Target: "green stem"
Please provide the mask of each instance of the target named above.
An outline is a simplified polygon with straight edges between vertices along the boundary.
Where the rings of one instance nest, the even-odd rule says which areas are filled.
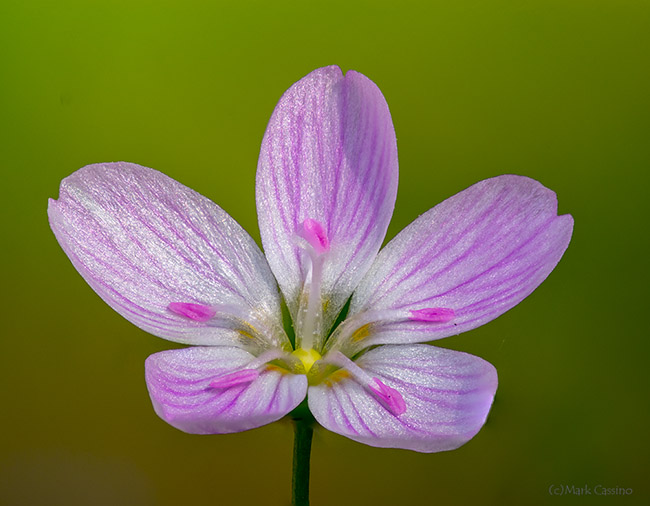
[[[294,421],[295,427],[292,482],[292,506],[309,506],[310,457],[313,429],[311,420],[297,417]]]

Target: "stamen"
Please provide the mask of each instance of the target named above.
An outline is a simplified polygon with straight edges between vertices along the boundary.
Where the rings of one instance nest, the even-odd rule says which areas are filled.
[[[339,369],[327,376],[322,382],[329,387],[331,387],[336,383],[345,379],[351,376],[347,370],[343,369]]]
[[[379,399],[385,407],[395,415],[398,416],[402,414],[406,411],[406,404],[401,394],[396,390],[384,384],[382,381],[375,377],[373,379],[377,386],[376,388],[371,385],[367,386]]]
[[[203,322],[209,321],[211,319],[215,316],[216,312],[212,307],[200,304],[176,302],[173,302],[168,305],[169,310],[177,314],[196,321]]]
[[[210,382],[209,386],[213,388],[229,388],[233,386],[245,383],[251,383],[259,377],[260,373],[260,368],[271,361],[283,357],[292,357],[284,351],[277,349],[273,349],[265,352],[247,364],[245,368],[219,376]]]
[[[376,377],[372,377],[351,360],[340,352],[336,351],[332,351],[325,356],[323,361],[340,367],[350,373],[361,385],[365,387],[381,402],[384,407],[396,416],[403,414],[406,410],[406,404],[400,392],[388,386]],[[335,382],[325,378],[324,383],[329,386]],[[332,375],[337,374],[341,370],[337,370]]]
[[[243,338],[244,346],[248,348],[267,349],[270,345],[290,350],[291,346],[284,330],[274,321],[255,309],[243,305],[229,304],[216,304],[208,305],[180,302],[171,302],[167,307],[171,312],[192,320],[204,323],[210,327],[223,328],[236,331]]]
[[[217,304],[212,306],[219,318],[223,318],[229,320],[234,320],[244,328],[242,329],[237,329],[247,337],[252,337],[257,334],[273,335],[274,329],[268,327],[269,322],[263,321],[259,318],[260,315],[255,310],[234,304]]]
[[[357,329],[353,332],[350,338],[353,342],[358,342],[363,340],[370,336],[370,328],[371,324],[368,323],[363,325]]]
[[[340,349],[351,343],[353,347],[372,337],[375,333],[381,331],[382,324],[412,321],[417,321],[431,323],[447,323],[456,317],[455,311],[450,308],[424,308],[419,310],[396,309],[387,309],[361,312],[347,317],[334,331],[326,343],[324,352]]]
[[[260,372],[256,369],[245,369],[226,374],[219,377],[210,382],[209,386],[213,388],[229,388],[233,386],[245,383],[250,383],[259,377]]]
[[[453,309],[447,308],[422,308],[424,309],[412,310],[410,311],[411,315],[409,318],[416,321],[433,322],[445,323],[451,320],[455,317],[455,313]]]
[[[328,363],[339,367],[346,370],[360,383],[365,386],[369,385],[374,379],[362,369],[354,362],[342,353],[338,351],[331,351],[322,359],[324,363]]]

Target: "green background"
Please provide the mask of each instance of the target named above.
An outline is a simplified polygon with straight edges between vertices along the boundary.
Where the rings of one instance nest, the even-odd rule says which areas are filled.
[[[254,197],[254,176],[261,138],[274,105],[286,88],[316,67],[332,64],[360,71],[376,82],[389,102],[397,134],[400,160],[400,189],[389,237],[435,204],[479,180],[507,172],[534,177],[558,193],[561,212],[575,216],[572,245],[550,278],[522,304],[485,327],[438,343],[482,356],[497,366],[501,382],[489,421],[476,438],[457,451],[435,454],[371,448],[320,429],[314,437],[312,465],[312,505],[614,504],[648,504],[650,494],[647,482],[650,414],[648,395],[648,171],[650,159],[650,2],[640,0],[383,2],[379,1],[292,2],[46,1],[2,0],[0,7],[0,155],[2,174],[2,350],[0,356],[0,505],[288,505],[293,431],[287,422],[228,436],[190,436],[171,428],[154,415],[144,382],[143,363],[148,354],[174,346],[135,328],[105,305],[76,273],[49,230],[46,215],[47,197],[57,197],[60,180],[88,163],[124,160],[156,168],[216,201],[258,239]],[[558,497],[548,494],[551,485],[633,488],[628,497]]]

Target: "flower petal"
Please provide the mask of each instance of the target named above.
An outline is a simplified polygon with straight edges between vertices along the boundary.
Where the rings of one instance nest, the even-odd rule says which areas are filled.
[[[535,180],[520,176],[506,175],[480,182],[450,198],[421,216],[399,234],[381,251],[371,269],[354,293],[349,312],[350,316],[368,311],[399,310],[410,316],[397,321],[374,325],[367,339],[345,349],[347,354],[373,344],[420,342],[444,337],[470,330],[490,321],[522,301],[549,275],[566,250],[572,234],[573,220],[570,215],[557,216],[556,195]],[[447,315],[437,321],[420,316],[430,314]]]
[[[348,375],[339,375],[338,381],[325,382],[309,388],[308,399],[311,412],[323,427],[362,443],[378,447],[403,448],[427,453],[455,449],[471,439],[484,424],[497,388],[497,375],[494,367],[482,359],[465,353],[423,345],[385,345],[369,351],[356,361],[363,370],[400,395],[405,410],[392,410],[367,388]]]
[[[323,331],[327,331],[352,291],[372,262],[384,238],[393,210],[396,196],[398,173],[396,141],[388,106],[376,85],[360,73],[349,71],[344,78],[338,66],[317,69],[293,85],[281,98],[272,115],[263,140],[257,172],[256,197],[262,242],[268,259],[295,320],[301,288],[309,269],[308,257],[296,244],[295,238],[306,219],[321,223],[330,247],[324,267],[323,288],[324,322]]]
[[[156,413],[169,424],[185,432],[199,434],[218,434],[236,432],[252,429],[280,419],[296,407],[305,398],[307,387],[307,376],[284,373],[278,368],[269,365],[252,381],[230,381],[231,386],[212,388],[211,384],[216,378],[243,368],[256,357],[241,349],[233,347],[193,347],[184,349],[163,351],[149,356],[145,364],[146,381]]]
[[[145,331],[170,340],[190,344],[232,344],[252,342],[233,326],[211,320],[215,306],[233,306],[240,315],[249,313],[269,327],[281,325],[279,294],[273,276],[263,255],[251,237],[224,211],[208,199],[159,172],[133,164],[120,162],[85,166],[62,181],[59,200],[50,200],[48,211],[51,226],[60,244],[76,268],[96,292],[120,314]],[[283,333],[270,335],[266,334],[267,345],[280,346],[288,342]]]

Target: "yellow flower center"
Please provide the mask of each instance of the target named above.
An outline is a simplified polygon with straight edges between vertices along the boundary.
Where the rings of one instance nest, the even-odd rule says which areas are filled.
[[[291,353],[300,360],[305,370],[307,374],[315,362],[321,359],[321,355],[315,349],[311,348],[307,349],[299,348]]]

